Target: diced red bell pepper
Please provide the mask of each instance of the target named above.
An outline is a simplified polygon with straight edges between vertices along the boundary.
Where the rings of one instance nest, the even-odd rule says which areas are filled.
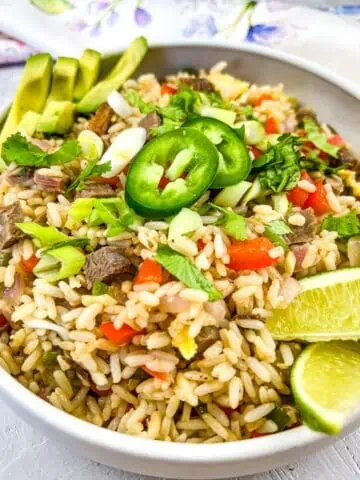
[[[277,134],[279,131],[279,129],[277,121],[272,117],[268,117],[266,121],[264,126],[266,134]]]
[[[143,364],[142,369],[151,376],[158,379],[162,381],[168,381],[169,379],[169,374],[165,372],[158,372],[151,370],[144,365]]]
[[[220,407],[223,412],[224,412],[229,418],[234,410],[233,409],[229,407],[222,406]]]
[[[257,148],[253,146],[252,147],[251,145],[250,150],[253,154],[255,159],[256,159],[263,155],[263,152]]]
[[[310,193],[300,188],[300,187],[296,186],[296,187],[289,191],[287,195],[288,200],[294,205],[303,208],[310,194]],[[313,184],[315,184],[310,176],[306,171],[302,171],[301,174],[301,180],[306,180]]]
[[[202,251],[205,247],[206,244],[205,243],[202,239],[199,239],[197,242],[197,246],[199,251]]]
[[[322,215],[330,211],[330,207],[326,197],[326,192],[322,180],[315,181],[316,191],[310,194],[307,199],[304,205],[305,208],[311,207],[316,215]]]
[[[108,184],[109,185],[113,187],[117,188],[120,182],[120,180],[118,176],[107,178],[100,176],[95,176],[91,178],[98,183]]]
[[[259,438],[265,436],[270,434],[268,433],[261,433],[257,432],[253,432],[250,434],[251,438]]]
[[[163,83],[161,87],[161,93],[162,95],[167,94],[171,95],[175,94],[178,90],[178,88],[177,87],[167,83]]]
[[[38,258],[34,255],[27,259],[22,259],[22,264],[25,271],[25,272],[30,273],[32,273],[33,270],[39,261],[39,258]]]
[[[264,237],[259,237],[254,239],[234,242],[229,248],[229,252],[230,260],[229,267],[235,270],[254,270],[264,268],[273,265],[277,260],[270,257],[269,252],[274,246],[268,238]]]
[[[325,152],[321,151],[320,150],[318,154],[319,158],[321,158],[323,160],[327,161],[329,159],[329,155]]]
[[[268,100],[272,100],[273,98],[271,94],[269,93],[263,93],[257,98],[251,102],[254,107],[261,105],[263,101]]]
[[[135,284],[138,284],[150,282],[162,283],[163,277],[163,273],[162,266],[156,261],[149,258],[144,260],[144,261],[141,265],[135,278]]]
[[[125,324],[119,329],[115,329],[113,322],[107,322],[102,324],[99,328],[104,334],[112,343],[117,344],[121,346],[125,345],[131,342],[132,338],[139,334],[144,333],[140,330],[136,330],[129,326],[130,325]]]
[[[9,323],[6,317],[4,316],[6,315],[0,314],[0,331],[8,327],[9,325]]]
[[[329,143],[336,146],[343,146],[345,143],[344,139],[339,135],[337,134],[334,135],[328,138],[328,143]]]

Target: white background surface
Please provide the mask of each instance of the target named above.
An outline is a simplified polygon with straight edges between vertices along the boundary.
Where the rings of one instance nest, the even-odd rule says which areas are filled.
[[[63,446],[48,439],[18,418],[0,401],[0,480],[146,480],[151,478],[116,470],[93,461],[75,456]],[[305,459],[301,462],[266,473],[253,476],[241,477],[245,480],[351,480],[360,479],[360,430],[335,445],[312,457]],[[19,66],[10,68],[0,68],[0,108],[15,90],[19,71]]]

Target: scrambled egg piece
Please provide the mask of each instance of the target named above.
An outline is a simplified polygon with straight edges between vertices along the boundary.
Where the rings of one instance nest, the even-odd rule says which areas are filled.
[[[215,88],[225,100],[234,100],[243,94],[249,87],[249,83],[235,78],[227,73],[217,72],[212,72],[208,77],[208,78],[214,86]]]
[[[353,193],[354,196],[359,197],[360,197],[360,183],[356,179],[356,173],[352,171],[345,169],[338,172],[338,173],[344,180],[347,186],[348,186],[352,189]]]
[[[171,332],[172,340],[172,345],[179,350],[181,354],[184,359],[189,360],[196,354],[197,349],[197,345],[194,338],[189,336],[189,326],[181,324],[174,319],[169,330]]]

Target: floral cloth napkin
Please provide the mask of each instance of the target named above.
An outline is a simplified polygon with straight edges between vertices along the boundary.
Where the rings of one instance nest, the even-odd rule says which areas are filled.
[[[8,3],[6,10],[0,4],[0,29],[12,33],[16,37],[25,38],[21,24],[16,22],[20,4],[30,11],[23,17],[29,30],[28,14],[32,15],[32,21],[46,22],[49,31],[60,30],[63,41],[71,37],[70,45],[87,46],[106,52],[109,40],[121,47],[127,44],[135,35],[146,35],[150,43],[179,40],[184,41],[201,38],[226,41],[233,45],[242,42],[256,43],[280,49],[322,63],[358,83],[360,36],[360,2],[343,4],[330,0],[307,1],[279,0],[248,1],[244,0],[17,0],[13,3],[9,0],[1,0]],[[19,40],[0,33],[0,65],[20,63],[36,50]],[[62,54],[61,49],[53,39],[53,48],[49,39],[49,51]],[[1,23],[1,17],[10,12],[5,22]],[[316,9],[305,8],[305,4],[316,5]],[[37,41],[38,49],[44,43]]]

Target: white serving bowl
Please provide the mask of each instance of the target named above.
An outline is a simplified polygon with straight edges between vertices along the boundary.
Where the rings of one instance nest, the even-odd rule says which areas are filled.
[[[331,437],[311,431],[305,426],[260,438],[221,444],[199,445],[163,442],[138,438],[100,428],[62,412],[33,394],[0,368],[0,394],[4,401],[24,419],[50,437],[63,443],[74,452],[105,464],[133,472],[155,476],[182,479],[213,479],[257,473],[297,460],[335,442],[338,437]],[[360,122],[360,89],[324,68],[286,54],[251,45],[234,48],[219,44],[209,46],[200,41],[194,44],[159,46],[151,49],[139,72],[155,72],[160,77],[185,67],[209,67],[221,60],[226,60],[229,65],[228,71],[251,82],[276,84],[283,81],[287,92],[313,107],[320,117],[337,129],[360,151],[360,137],[358,133]],[[355,429],[360,423],[360,413],[352,415],[343,431],[342,436]]]

